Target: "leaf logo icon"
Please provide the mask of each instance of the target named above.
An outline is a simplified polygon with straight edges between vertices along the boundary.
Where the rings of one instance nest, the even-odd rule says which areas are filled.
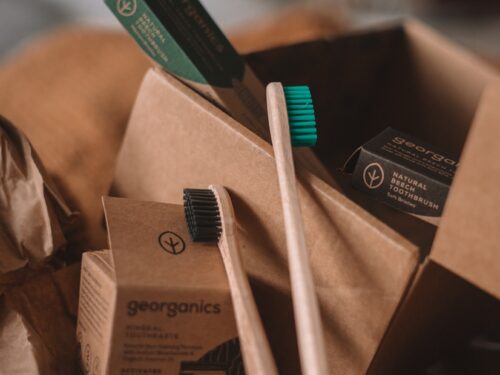
[[[182,253],[186,249],[186,245],[183,239],[177,234],[168,230],[160,235],[158,240],[161,247],[167,252],[174,255],[178,255]]]
[[[125,17],[128,17],[134,15],[137,10],[137,1],[135,0],[117,0],[117,10],[119,14]]]
[[[370,189],[375,189],[381,186],[384,180],[385,174],[384,176],[384,171],[382,167],[379,163],[370,163],[364,170],[363,175],[363,179],[366,186]]]

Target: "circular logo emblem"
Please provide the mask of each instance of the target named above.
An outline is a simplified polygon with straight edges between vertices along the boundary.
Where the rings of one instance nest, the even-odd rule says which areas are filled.
[[[133,15],[134,15],[137,10],[137,0],[117,0],[117,10],[119,14],[125,17],[129,17]]]
[[[379,163],[370,163],[364,170],[363,175],[363,179],[366,186],[370,189],[375,189],[381,186],[384,180],[384,171],[382,167]]]
[[[159,243],[162,248],[167,252],[174,255],[178,255],[185,251],[186,246],[184,240],[180,236],[172,232],[168,231],[163,233],[159,236]]]

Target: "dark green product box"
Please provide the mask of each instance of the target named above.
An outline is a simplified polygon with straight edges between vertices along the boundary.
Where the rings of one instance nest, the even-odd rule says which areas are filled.
[[[205,9],[198,0],[105,0],[106,4],[124,27],[148,56],[162,68],[182,81],[203,96],[226,111],[239,121],[261,136],[267,136],[267,117],[265,109],[265,88],[234,48]]]

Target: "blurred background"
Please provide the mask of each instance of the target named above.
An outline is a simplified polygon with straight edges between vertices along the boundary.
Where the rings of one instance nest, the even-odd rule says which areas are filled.
[[[227,32],[243,26],[251,27],[252,23],[288,7],[306,6],[311,8],[330,7],[349,28],[359,28],[408,16],[416,16],[451,38],[484,56],[495,58],[500,57],[500,1],[496,0],[230,0],[201,0],[212,15]],[[118,27],[117,23],[101,0],[0,0],[0,23],[2,30],[0,34],[0,59],[11,53],[28,41],[43,32],[65,24],[77,23],[110,27]]]

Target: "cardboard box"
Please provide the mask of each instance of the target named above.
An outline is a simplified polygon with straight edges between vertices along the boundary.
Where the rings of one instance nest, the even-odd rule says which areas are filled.
[[[355,374],[372,373],[408,373],[426,365],[434,356],[479,329],[485,316],[493,312],[500,296],[500,266],[497,254],[499,240],[496,229],[500,224],[500,196],[497,188],[499,164],[490,161],[500,159],[500,150],[493,145],[497,136],[499,81],[494,71],[419,23],[409,20],[405,24],[262,52],[248,56],[247,60],[262,80],[310,84],[315,99],[320,135],[316,153],[333,174],[340,188],[329,185],[304,168],[298,168],[301,201],[311,262],[322,312],[332,373]],[[243,256],[280,370],[287,374],[299,374],[292,317],[283,223],[275,165],[271,146],[174,79],[160,71],[149,71],[139,93],[116,169],[115,193],[128,197],[180,203],[183,187],[205,187],[212,183],[224,184],[230,190],[240,225]],[[389,126],[404,131],[461,157],[461,166],[451,189],[439,228],[388,207],[353,189],[350,181],[339,170],[352,151]],[[433,332],[464,332],[463,336],[434,336]]]
[[[242,364],[230,294],[218,247],[193,243],[189,237],[182,206],[108,198],[104,201],[111,250],[84,253],[81,277],[77,337],[81,345],[83,370],[88,374],[227,374],[234,368],[242,369]]]

